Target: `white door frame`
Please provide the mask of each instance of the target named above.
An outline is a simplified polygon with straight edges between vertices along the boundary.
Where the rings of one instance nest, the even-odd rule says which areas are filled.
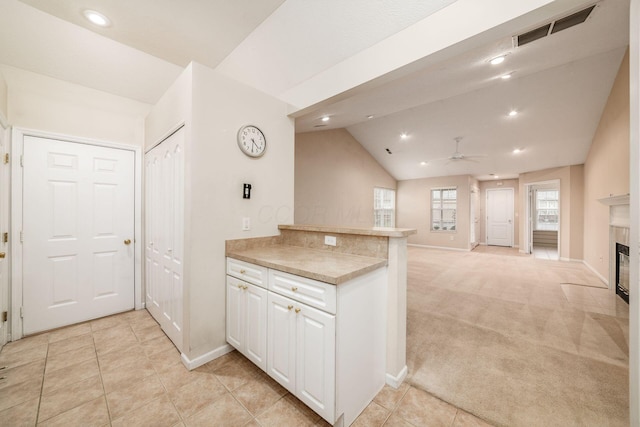
[[[137,310],[145,307],[142,298],[142,218],[141,212],[142,204],[141,190],[142,186],[141,178],[142,162],[141,148],[137,146],[46,132],[20,128],[13,128],[12,135],[11,166],[11,235],[10,239],[12,256],[11,261],[12,278],[11,282],[11,330],[12,341],[23,337],[23,326],[21,312],[22,305],[23,279],[22,267],[23,259],[21,240],[21,233],[23,225],[23,181],[21,159],[25,137],[30,136],[103,147],[134,151],[135,178],[134,189],[134,239],[135,244],[134,249],[134,303]]]
[[[10,129],[4,115],[0,110],[0,137],[2,140],[2,150],[0,150],[0,187],[0,239],[3,238],[2,234],[9,231],[10,182],[9,177],[9,167],[4,162],[4,155],[10,153]],[[0,240],[0,251],[6,254],[4,261],[4,274],[1,275],[0,284],[0,312],[7,310],[10,311],[10,268],[11,252],[8,244]],[[0,349],[12,338],[9,329],[11,322],[9,318],[8,321],[0,325]]]
[[[525,184],[524,197],[526,201],[525,206],[526,219],[525,223],[524,244],[524,251],[519,251],[525,253],[530,254],[532,253],[533,231],[533,205],[532,193],[533,187],[548,185],[553,185],[558,192],[558,239],[557,243],[558,259],[560,259],[561,237],[561,225],[562,221],[561,200],[561,183],[559,179],[535,182]]]
[[[510,187],[504,188],[486,188],[486,196],[485,205],[486,209],[485,222],[485,241],[488,246],[489,244],[488,234],[489,232],[489,220],[488,222],[489,205],[488,201],[490,192],[497,191],[510,191],[512,196],[511,197],[512,202],[515,203],[515,193],[514,189]],[[510,247],[514,248],[514,234],[515,212],[515,208],[513,204],[510,208],[512,213],[510,225],[511,231]]]

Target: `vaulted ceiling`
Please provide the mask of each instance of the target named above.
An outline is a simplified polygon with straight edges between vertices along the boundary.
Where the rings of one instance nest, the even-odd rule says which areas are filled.
[[[491,172],[505,178],[526,171],[583,162],[628,42],[629,0],[601,0],[586,22],[517,48],[511,37],[594,4],[583,0],[485,0],[406,0],[384,1],[358,0],[183,0],[179,2],[168,0],[0,0],[0,63],[148,103],[154,103],[192,59],[289,103],[298,133],[344,127],[397,179],[460,174],[471,174],[487,180]],[[83,18],[84,9],[97,10],[110,18],[111,26],[97,28]],[[462,137],[459,150],[465,155],[483,155],[469,160],[446,160],[455,152],[455,137]],[[487,61],[500,54],[507,54],[504,63],[492,67]],[[506,115],[512,109],[519,113],[514,118]],[[511,79],[504,80],[499,77],[511,73]],[[514,148],[523,150],[514,156]]]

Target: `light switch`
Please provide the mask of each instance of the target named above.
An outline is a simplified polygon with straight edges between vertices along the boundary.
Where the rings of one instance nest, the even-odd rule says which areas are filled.
[[[242,220],[242,229],[243,231],[247,231],[250,230],[250,218],[248,217],[244,217]]]
[[[325,236],[325,245],[336,246],[336,237],[334,236]]]

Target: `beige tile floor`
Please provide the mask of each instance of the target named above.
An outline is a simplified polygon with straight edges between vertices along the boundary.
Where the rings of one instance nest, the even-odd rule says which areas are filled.
[[[0,426],[258,426],[319,426],[328,424],[237,352],[232,352],[190,372],[182,365],[178,352],[146,310],[120,314],[26,338],[6,345],[0,355],[0,388]],[[405,383],[397,390],[386,385],[355,422],[353,426],[484,426],[489,425],[479,419]]]

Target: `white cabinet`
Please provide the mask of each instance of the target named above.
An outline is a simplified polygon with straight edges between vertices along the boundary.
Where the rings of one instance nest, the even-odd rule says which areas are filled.
[[[178,349],[183,351],[183,300],[184,182],[184,128],[182,128],[145,154],[145,293],[146,307]]]
[[[350,425],[371,401],[384,385],[386,369],[386,268],[381,268],[336,286],[276,270],[233,259],[227,257],[227,341],[259,366],[246,348],[252,346],[258,350],[262,341],[246,338],[249,329],[255,331],[255,337],[260,337],[266,323],[266,373],[332,425]],[[247,302],[251,288],[266,296],[267,308],[260,304],[265,300],[256,297],[253,305]],[[265,354],[256,349],[255,354]],[[248,280],[260,286],[252,285]]]
[[[267,341],[268,353],[267,373],[317,413],[326,419],[333,419],[335,403],[335,342],[335,316],[269,291],[268,326],[268,337]]]
[[[266,371],[267,333],[267,290],[227,275],[227,288],[226,331],[227,342],[239,351],[260,368]]]

